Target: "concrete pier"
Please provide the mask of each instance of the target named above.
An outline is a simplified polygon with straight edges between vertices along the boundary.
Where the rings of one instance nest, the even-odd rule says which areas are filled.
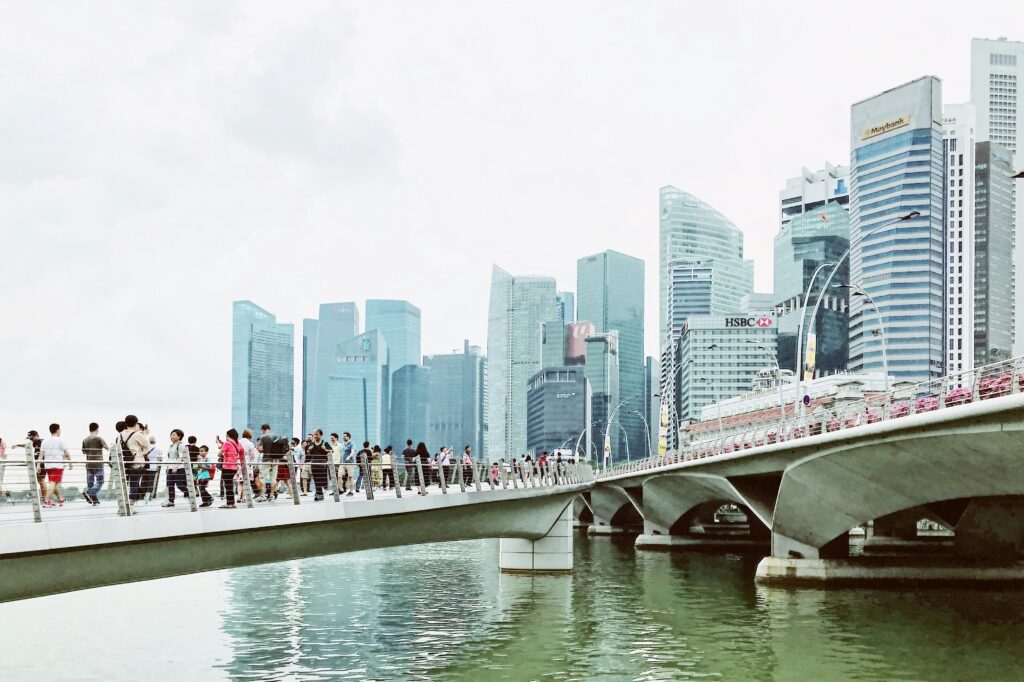
[[[643,534],[637,537],[635,544],[636,549],[661,550],[724,551],[746,552],[753,551],[769,551],[771,542],[766,538],[753,538],[748,535],[739,536],[721,535],[710,535],[704,536],[690,535],[684,536],[678,535]]]
[[[928,557],[864,557],[845,559],[804,559],[765,557],[758,565],[754,579],[761,584],[813,586],[898,584],[902,586],[924,585],[931,586],[950,584],[962,585],[973,584],[989,587],[1024,586],[1024,561],[986,562]]]
[[[542,538],[535,540],[516,538],[501,538],[499,544],[499,567],[502,572],[515,573],[569,573],[573,567],[573,514],[571,505],[567,505],[547,534]]]

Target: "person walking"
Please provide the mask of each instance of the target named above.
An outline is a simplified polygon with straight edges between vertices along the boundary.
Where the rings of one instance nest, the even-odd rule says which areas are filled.
[[[417,456],[417,452],[413,447],[413,441],[408,438],[406,446],[402,454],[405,471],[405,491],[412,491],[411,484],[415,477],[418,486],[420,482],[416,476],[416,469],[415,465]]]
[[[307,446],[305,451],[306,461],[311,468],[311,474],[314,490],[314,501],[322,501],[328,488],[329,476],[327,467],[333,465],[330,461],[331,449],[330,445],[323,440],[323,431],[318,429],[313,432],[313,439]]]
[[[368,441],[364,441],[362,448],[356,456],[354,466],[356,472],[355,485],[355,492],[360,492],[364,476],[364,466],[370,466],[372,459],[372,452]]]
[[[342,435],[343,440],[341,457],[345,464],[344,469],[344,478],[342,488],[348,496],[354,495],[352,489],[355,483],[357,472],[357,468],[353,451],[354,449],[351,440],[351,434],[346,431]]]
[[[133,504],[143,497],[144,492],[142,484],[146,468],[146,460],[145,455],[149,448],[148,440],[143,434],[139,424],[138,417],[134,415],[127,415],[123,422],[124,429],[119,432],[118,438],[121,448],[127,482],[129,489],[129,504]]]
[[[222,460],[221,468],[221,475],[224,482],[224,488],[227,499],[225,504],[220,507],[224,509],[235,509],[235,478],[237,474],[243,453],[242,446],[239,441],[238,431],[233,428],[226,432],[227,441],[222,441],[218,438]]]
[[[249,482],[249,487],[254,493],[258,490],[259,460],[255,444],[252,440],[253,434],[249,428],[244,428],[238,443],[242,446],[242,459],[239,464],[238,491],[236,499],[245,502],[246,494],[245,478],[248,474]]]
[[[420,462],[422,470],[424,471],[423,478],[419,483],[423,486],[423,490],[419,494],[423,495],[427,494],[426,488],[428,487],[429,478],[427,474],[430,470],[431,456],[427,447],[423,441],[417,444],[416,455]]]
[[[208,490],[209,484],[215,474],[216,460],[206,445],[203,445],[198,448],[198,452],[196,482],[201,499],[200,507],[210,507],[213,503],[213,496]]]
[[[145,494],[145,502],[148,504],[155,499],[159,476],[159,470],[165,454],[157,446],[157,438],[151,434],[148,438],[149,444],[149,448],[146,453],[146,466],[144,471],[143,484],[143,490]]]
[[[347,480],[347,475],[342,472],[343,452],[343,445],[337,432],[332,432],[329,436],[329,440],[331,451],[331,465],[334,469],[334,485],[339,486],[339,493],[343,491]]]
[[[278,447],[275,443],[276,437],[268,424],[262,424],[261,429],[261,434],[256,443],[256,449],[261,460],[260,469],[261,488],[258,492],[257,501],[264,500],[271,501],[276,498],[278,483],[278,470],[283,453],[277,452]]]
[[[85,466],[86,480],[86,490],[82,493],[87,502],[93,505],[99,505],[98,494],[104,483],[104,475],[103,454],[105,450],[110,451],[106,441],[99,435],[99,424],[94,422],[89,424],[89,435],[82,441],[82,449],[86,462]]]
[[[186,474],[184,466],[190,466],[191,457],[187,446],[184,441],[184,432],[180,429],[175,429],[170,432],[171,444],[167,452],[166,458],[167,462],[166,469],[167,501],[161,506],[166,507],[175,507],[176,488],[188,497],[189,493]]]
[[[466,444],[462,458],[463,468],[463,481],[466,486],[470,485],[474,479],[473,474],[473,461],[471,453],[471,446],[467,445]]]
[[[65,465],[70,469],[72,468],[70,452],[61,437],[59,424],[54,423],[49,426],[50,437],[42,441],[41,448],[42,458],[46,472],[48,484],[43,502],[43,507],[52,507],[55,500],[61,506],[67,501],[62,496],[60,488]]]
[[[299,479],[301,486],[300,496],[308,496],[311,483],[311,467],[306,461],[305,444],[296,437],[292,439],[292,454],[295,465],[296,473]]]
[[[381,483],[383,491],[388,491],[390,481],[390,489],[395,490],[396,484],[393,470],[394,456],[392,446],[388,445],[384,450],[380,458],[381,472]]]
[[[382,465],[382,450],[378,443],[373,446],[371,461],[369,463],[370,470],[369,472],[371,489],[375,489],[381,486],[383,478]]]

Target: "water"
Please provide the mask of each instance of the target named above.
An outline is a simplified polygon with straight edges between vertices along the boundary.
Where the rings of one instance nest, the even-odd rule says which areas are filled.
[[[755,557],[635,552],[631,546],[603,538],[577,540],[573,576],[511,576],[498,574],[496,540],[407,547],[275,564],[106,588],[0,605],[1,679],[118,680],[332,680],[336,679],[617,680],[985,680],[1024,679],[1024,593],[969,590],[906,592],[891,590],[789,590],[754,586]]]

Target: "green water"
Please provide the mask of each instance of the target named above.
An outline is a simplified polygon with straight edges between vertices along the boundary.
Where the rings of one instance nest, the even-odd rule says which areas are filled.
[[[720,679],[725,680],[969,680],[1024,679],[1024,593],[971,590],[789,590],[754,586],[755,557],[641,552],[610,539],[577,539],[573,576],[507,576],[497,572],[497,541],[427,545],[334,556],[99,589],[0,606],[1,679],[271,680],[386,679],[630,680]]]

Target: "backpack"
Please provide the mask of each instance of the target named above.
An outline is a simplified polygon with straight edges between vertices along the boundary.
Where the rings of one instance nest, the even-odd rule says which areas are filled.
[[[283,437],[276,437],[272,444],[271,454],[278,455],[286,455],[291,447],[289,438]]]

